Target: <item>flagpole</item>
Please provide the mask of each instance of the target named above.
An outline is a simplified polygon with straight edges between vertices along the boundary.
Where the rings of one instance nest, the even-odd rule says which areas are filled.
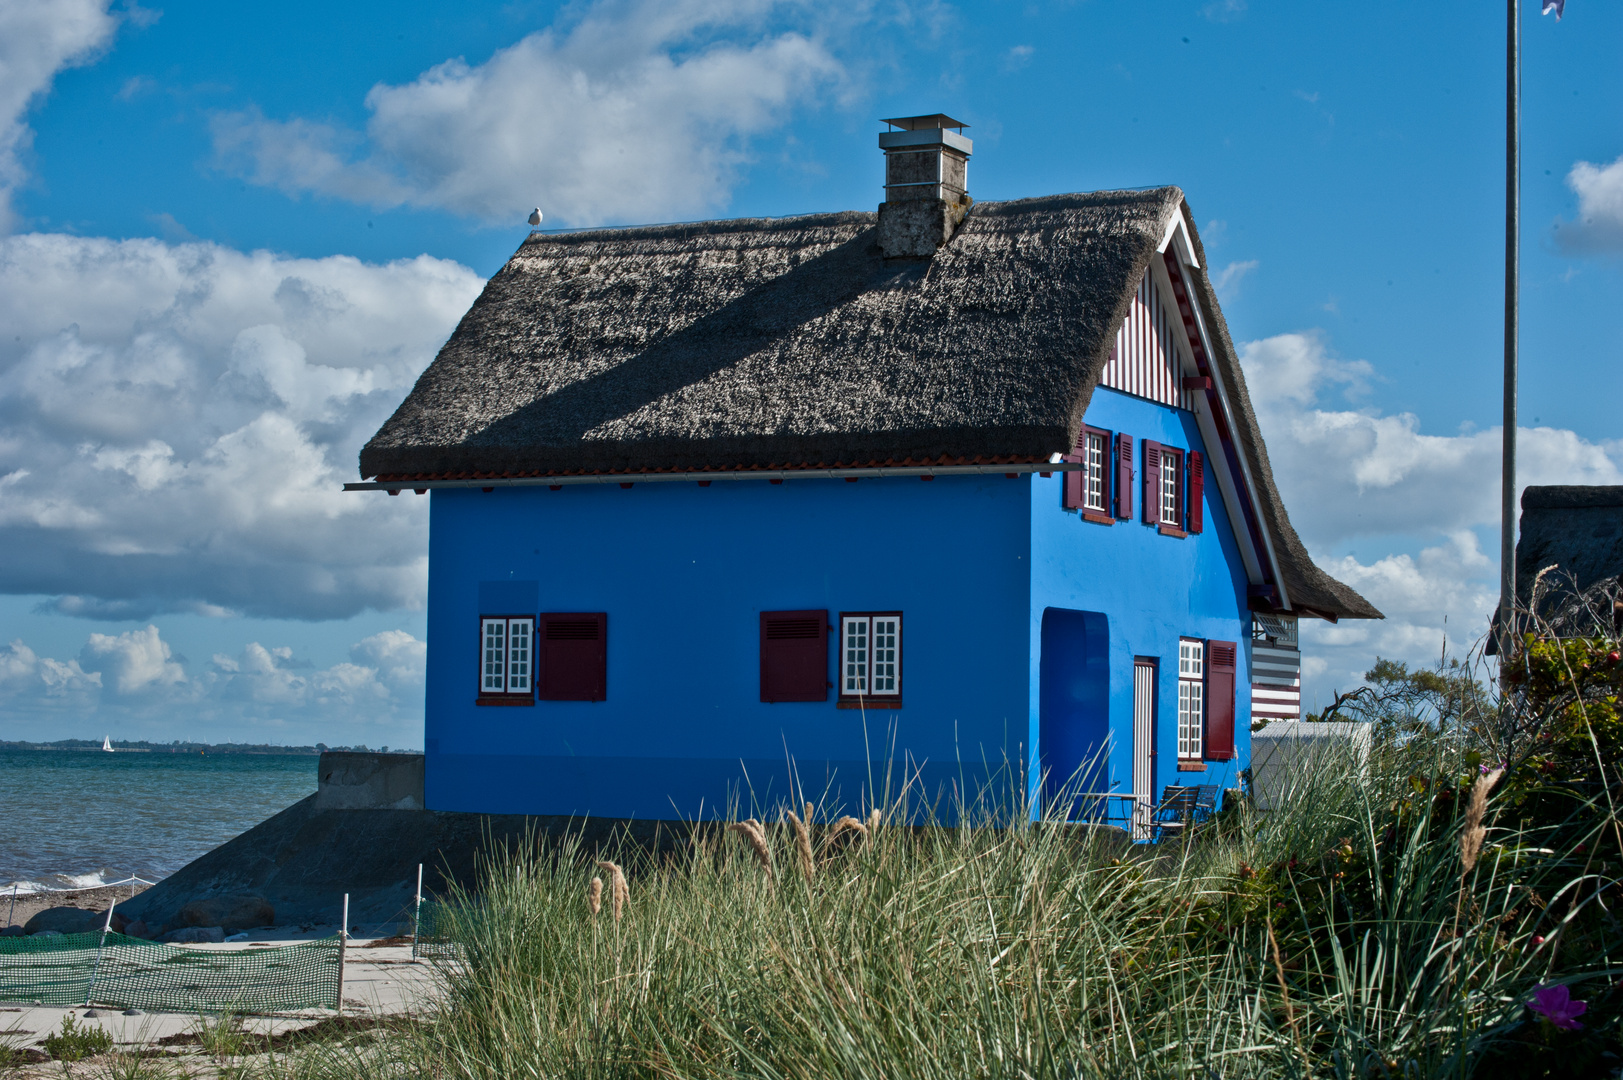
[[[1519,193],[1520,162],[1519,115],[1520,84],[1520,0],[1507,0],[1505,288],[1504,364],[1501,517],[1501,545],[1500,641],[1498,645],[1501,664],[1507,661],[1517,636],[1515,623],[1516,581],[1515,551],[1516,529],[1516,451],[1519,313]]]

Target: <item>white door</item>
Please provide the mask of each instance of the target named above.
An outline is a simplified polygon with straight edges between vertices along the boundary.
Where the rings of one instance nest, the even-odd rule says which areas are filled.
[[[1150,839],[1153,801],[1154,718],[1157,665],[1153,659],[1134,658],[1134,703],[1132,759],[1132,789],[1134,797],[1133,836],[1136,841]]]

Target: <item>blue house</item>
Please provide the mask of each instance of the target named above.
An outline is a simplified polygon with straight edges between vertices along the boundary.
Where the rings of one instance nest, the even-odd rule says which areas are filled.
[[[1286,516],[1188,206],[1177,187],[973,204],[966,191],[970,142],[959,123],[941,115],[887,122],[885,203],[867,212],[530,235],[488,286],[403,404],[361,452],[362,489],[431,494],[425,799],[430,810],[688,820],[805,796],[856,812],[905,783],[925,799],[1007,798],[1017,782],[1040,804],[1070,789],[1115,795],[1116,818],[1140,817],[1169,784],[1237,787],[1254,714],[1293,719],[1299,710],[1296,620],[1381,617],[1367,601],[1314,566]]]

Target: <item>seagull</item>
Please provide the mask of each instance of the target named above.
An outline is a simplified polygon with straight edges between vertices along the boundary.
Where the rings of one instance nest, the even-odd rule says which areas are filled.
[[[542,223],[543,215],[541,209],[537,206],[528,217],[528,224],[532,226],[538,226]]]

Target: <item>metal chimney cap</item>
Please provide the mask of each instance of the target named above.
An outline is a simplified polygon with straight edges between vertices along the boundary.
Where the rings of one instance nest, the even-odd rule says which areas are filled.
[[[932,114],[928,115],[883,119],[881,122],[906,131],[953,128],[961,130],[969,125],[942,114]]]

